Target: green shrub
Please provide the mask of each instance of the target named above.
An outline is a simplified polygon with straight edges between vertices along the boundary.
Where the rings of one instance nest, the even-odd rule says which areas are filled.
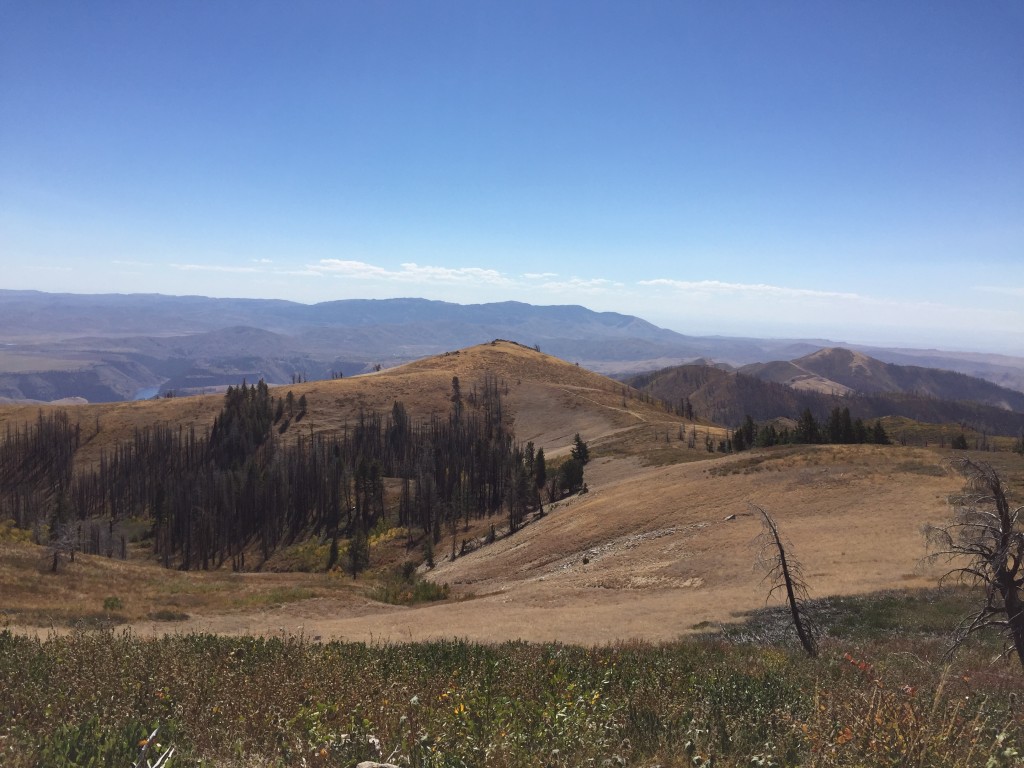
[[[419,578],[415,562],[407,561],[385,575],[370,592],[371,598],[380,602],[398,605],[407,605],[448,599],[450,590],[447,584],[439,584]]]
[[[122,610],[124,606],[122,601],[119,597],[113,596],[104,598],[103,607],[104,611],[115,611]]]

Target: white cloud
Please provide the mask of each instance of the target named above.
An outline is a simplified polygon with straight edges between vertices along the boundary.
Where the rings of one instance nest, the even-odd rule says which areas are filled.
[[[496,270],[472,267],[462,268],[451,268],[427,266],[420,266],[414,263],[401,264],[403,277],[408,276],[417,281],[458,282],[481,282],[496,285],[511,285],[513,281]]]
[[[712,280],[696,281],[685,281],[663,278],[638,281],[638,285],[644,286],[667,287],[680,291],[710,294],[756,294],[781,298],[818,298],[860,301],[866,298],[854,293],[825,291],[793,288],[763,284],[730,283]]]
[[[307,266],[311,271],[326,272],[336,275],[360,279],[377,278],[387,278],[394,277],[396,273],[359,261],[335,259],[321,259],[318,264]]]
[[[525,273],[521,276],[528,280],[535,280],[548,279],[553,278],[559,275],[556,273],[546,272],[544,273]]]
[[[474,267],[454,268],[403,263],[399,270],[390,270],[361,261],[334,259],[322,259],[317,264],[307,266],[310,271],[325,273],[356,279],[377,280],[386,280],[409,283],[478,284],[513,286],[515,282],[497,270]]]
[[[221,265],[179,264],[173,263],[169,266],[184,271],[201,271],[227,273],[258,273],[266,270],[256,267],[233,266]]]
[[[306,268],[292,269],[283,269],[275,270],[274,274],[286,276],[313,277],[323,277],[323,271],[310,267],[304,267]]]
[[[620,289],[624,287],[622,283],[602,278],[580,278],[575,276],[564,280],[543,282],[539,287],[551,293],[583,293],[590,294],[603,293],[613,289]]]

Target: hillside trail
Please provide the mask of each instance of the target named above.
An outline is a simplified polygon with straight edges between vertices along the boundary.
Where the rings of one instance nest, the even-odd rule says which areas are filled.
[[[301,634],[313,639],[373,642],[407,642],[445,638],[500,642],[513,639],[598,644],[636,639],[661,642],[730,623],[765,605],[766,590],[753,564],[760,523],[748,506],[753,501],[773,513],[804,569],[813,598],[934,585],[937,573],[919,565],[925,550],[919,527],[947,515],[946,498],[956,487],[955,479],[934,470],[935,454],[902,450],[898,460],[884,449],[854,451],[826,447],[794,457],[783,454],[758,464],[743,456],[662,467],[642,467],[636,459],[598,459],[587,466],[590,492],[550,506],[546,515],[513,534],[453,561],[441,561],[428,577],[451,586],[450,601],[407,608],[376,603],[362,596],[308,600],[263,610],[195,617],[176,626],[143,622],[131,628],[142,635],[195,631],[223,634]]]

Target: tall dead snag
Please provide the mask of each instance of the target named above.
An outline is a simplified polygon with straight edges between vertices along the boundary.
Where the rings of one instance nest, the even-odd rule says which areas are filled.
[[[813,657],[817,655],[816,635],[817,630],[807,611],[808,589],[802,577],[802,567],[791,553],[787,554],[776,523],[766,510],[752,503],[751,508],[761,515],[763,530],[758,539],[758,549],[757,562],[766,572],[764,580],[770,583],[771,587],[766,599],[770,599],[777,591],[784,589],[794,625],[801,644],[808,655]]]
[[[951,579],[983,587],[984,599],[979,609],[966,617],[958,627],[951,650],[955,650],[968,636],[982,629],[993,628],[1003,633],[1012,645],[1019,661],[1024,665],[1024,535],[1020,519],[1024,507],[1010,508],[1005,488],[999,475],[989,464],[966,458],[953,460],[950,465],[966,478],[964,492],[949,499],[953,510],[953,520],[944,526],[925,526],[930,551],[927,560],[949,562],[954,566],[941,577],[943,581]]]

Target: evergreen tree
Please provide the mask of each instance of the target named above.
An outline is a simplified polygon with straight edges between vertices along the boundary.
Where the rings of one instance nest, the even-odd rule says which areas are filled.
[[[816,444],[821,442],[820,428],[809,408],[805,408],[798,421],[794,437],[794,441],[798,443]]]
[[[744,430],[741,428],[732,433],[732,443],[733,449],[737,452],[745,451],[748,447],[745,441]]]
[[[571,457],[580,462],[581,465],[585,465],[589,460],[589,450],[587,445],[581,438],[580,434],[577,432],[574,437],[574,444],[571,450]]]
[[[745,446],[750,447],[754,445],[756,438],[757,428],[752,417],[747,413],[742,429],[742,442]],[[742,448],[736,447],[735,450],[742,450]],[[734,438],[734,443],[736,442]]]
[[[452,390],[450,398],[452,405],[452,415],[455,421],[459,421],[462,415],[463,407],[460,382],[458,376],[453,376],[451,384]]]
[[[354,579],[370,565],[369,552],[369,544],[367,532],[362,522],[357,522],[353,535],[350,541],[347,556],[348,571]]]
[[[559,468],[559,474],[558,481],[562,493],[574,493],[582,489],[584,476],[584,467],[583,462],[576,458],[571,458],[563,463]]]
[[[543,448],[539,448],[536,454],[534,462],[534,478],[535,486],[539,489],[544,487],[547,481],[547,477],[546,462]]]

